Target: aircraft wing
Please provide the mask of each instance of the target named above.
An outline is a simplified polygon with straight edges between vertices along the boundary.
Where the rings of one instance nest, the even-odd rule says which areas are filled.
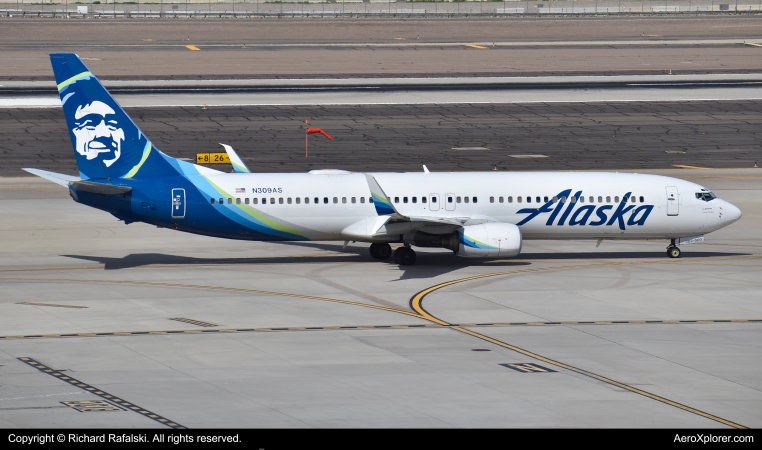
[[[426,226],[437,225],[444,225],[461,226],[474,225],[489,222],[498,222],[498,220],[488,216],[464,216],[460,217],[420,216],[408,216],[400,213],[396,208],[391,200],[385,193],[375,178],[369,174],[365,174],[373,199],[379,217],[373,225],[371,235],[376,236],[386,234],[395,234],[399,232],[403,229],[415,230]]]
[[[226,151],[236,173],[252,173],[230,145],[220,143],[220,145],[224,147]]]

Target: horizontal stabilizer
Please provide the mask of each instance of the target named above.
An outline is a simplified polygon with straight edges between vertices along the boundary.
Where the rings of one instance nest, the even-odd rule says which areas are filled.
[[[90,192],[92,193],[109,195],[126,193],[131,191],[133,187],[123,186],[118,186],[88,181],[73,181],[71,184],[73,188],[79,192]]]
[[[75,181],[79,181],[80,177],[57,173],[43,170],[39,169],[29,168],[22,169],[32,174],[43,178],[62,186],[68,187],[69,183]]]
[[[252,173],[230,145],[220,143],[220,145],[224,147],[226,151],[236,173]]]

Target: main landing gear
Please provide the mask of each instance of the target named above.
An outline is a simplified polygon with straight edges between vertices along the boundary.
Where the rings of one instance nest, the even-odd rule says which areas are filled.
[[[389,259],[390,256],[393,256],[394,262],[400,265],[411,265],[415,263],[416,259],[416,254],[414,250],[405,246],[397,248],[393,253],[390,245],[386,243],[375,243],[370,245],[370,255],[376,259],[383,260]]]
[[[392,250],[390,245],[386,243],[373,243],[370,247],[370,255],[376,259],[384,260],[388,259],[392,254]]]
[[[411,265],[415,263],[416,259],[416,254],[414,250],[408,247],[404,246],[396,249],[393,256],[395,263],[402,265]]]
[[[671,258],[679,258],[681,255],[681,251],[675,244],[675,239],[672,239],[670,244],[667,248],[667,255]]]

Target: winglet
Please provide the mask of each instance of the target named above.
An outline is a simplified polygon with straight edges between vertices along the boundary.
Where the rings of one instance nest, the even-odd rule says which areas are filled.
[[[391,201],[384,192],[373,176],[368,174],[365,174],[371,194],[372,194],[373,202],[378,215],[389,215],[396,214],[401,216],[393,205]]]
[[[426,165],[423,165],[423,169],[426,174],[430,173],[430,172]]]
[[[237,154],[232,147],[226,144],[219,143],[224,147],[226,151],[236,173],[252,173],[245,164]]]

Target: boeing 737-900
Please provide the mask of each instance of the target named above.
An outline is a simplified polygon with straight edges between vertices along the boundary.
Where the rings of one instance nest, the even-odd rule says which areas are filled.
[[[674,258],[681,255],[678,244],[702,241],[705,234],[727,226],[741,218],[741,210],[698,184],[680,179],[642,174],[574,172],[529,172],[433,173],[425,167],[418,173],[357,173],[341,170],[314,170],[307,173],[252,173],[230,146],[224,146],[230,157],[235,173],[227,173],[171,157],[157,150],[76,54],[51,54],[51,60],[79,171],[79,177],[32,169],[25,170],[67,187],[74,201],[108,212],[126,223],[141,222],[185,232],[230,239],[269,241],[354,241],[369,243],[372,257],[384,260],[392,257],[400,265],[414,264],[417,256],[412,247],[446,248],[459,257],[508,258],[520,254],[523,239],[607,239],[669,240],[667,255]],[[402,244],[393,252],[389,244]]]

